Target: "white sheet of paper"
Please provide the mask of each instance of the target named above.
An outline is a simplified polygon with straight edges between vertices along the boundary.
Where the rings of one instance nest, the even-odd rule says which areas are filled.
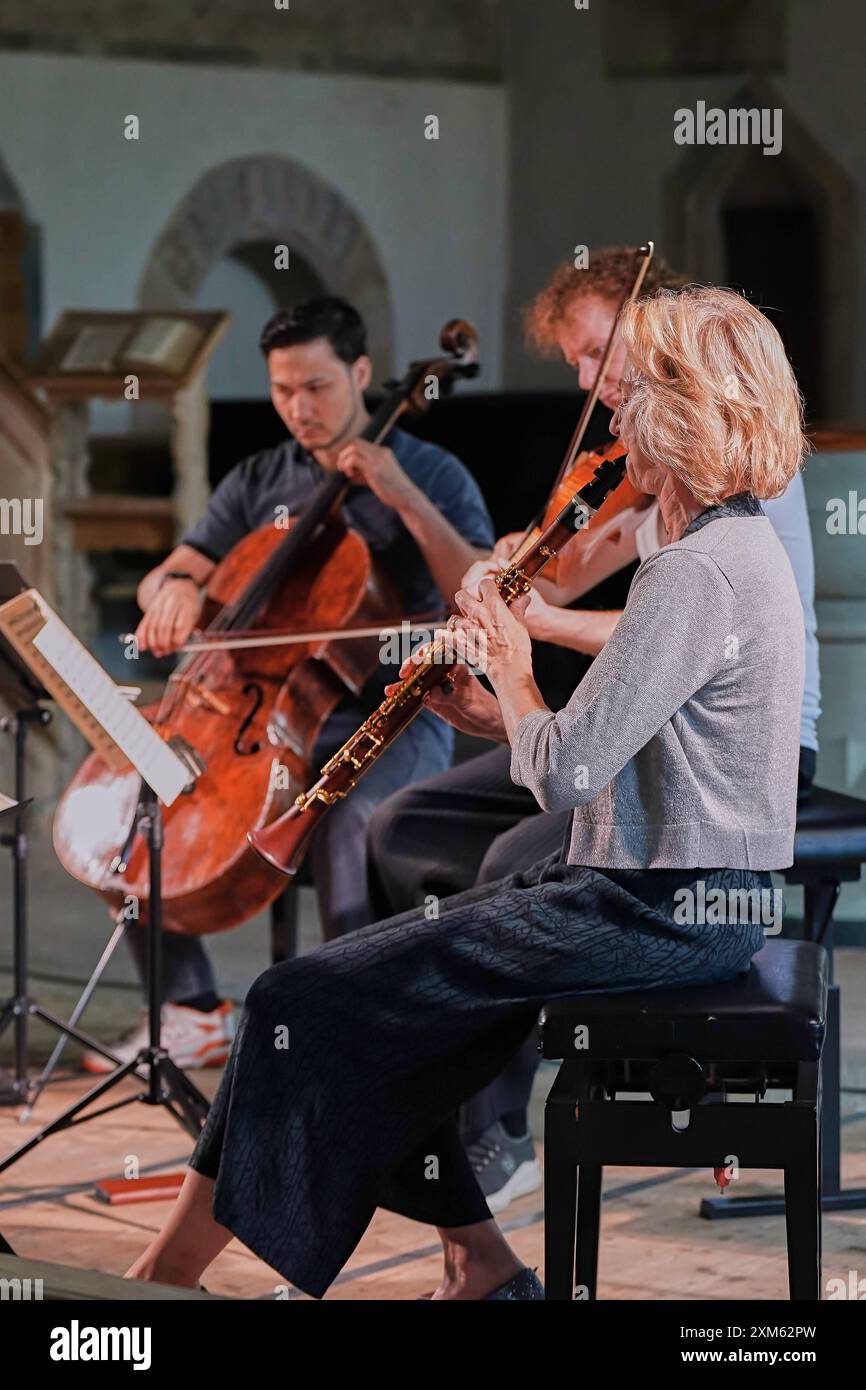
[[[114,682],[72,633],[48,610],[44,627],[34,637],[32,643],[74,693],[88,708],[163,803],[170,807],[189,780],[189,773],[184,764],[135,707],[120,692]]]

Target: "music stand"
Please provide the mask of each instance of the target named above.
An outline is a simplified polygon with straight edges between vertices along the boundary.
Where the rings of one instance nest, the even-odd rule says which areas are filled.
[[[21,867],[16,853],[24,820],[24,814],[31,801],[19,802],[0,794],[0,823],[15,824],[14,831],[0,831],[0,846],[10,848],[13,853],[13,872],[17,889],[19,871]],[[16,1070],[14,1076],[4,1068],[0,1069],[0,1105],[14,1105],[19,1103],[21,1096],[20,1079],[22,1063],[24,1068],[24,1078],[26,1083],[26,1012],[23,1016],[23,1027],[15,1029],[17,1033],[24,1033],[24,1037],[16,1036]],[[18,952],[13,945],[14,990],[18,999],[20,989],[20,979],[22,963]],[[19,940],[18,921],[20,916],[16,891],[14,944]],[[0,1012],[0,1034],[7,1025],[6,1015],[10,1005],[5,1005]]]
[[[22,804],[4,797],[0,794],[0,821],[23,812],[29,803]],[[18,1095],[11,1085],[6,1084],[4,1075],[0,1072],[0,1104],[13,1103],[17,1101]],[[14,1254],[13,1250],[0,1231],[0,1254]],[[5,1099],[6,1094],[12,1097],[11,1102]]]
[[[11,734],[14,740],[14,799],[18,806],[6,808],[4,819],[13,821],[11,829],[0,834],[0,846],[10,849],[13,862],[13,992],[0,1011],[0,1037],[14,1022],[15,1032],[15,1055],[14,1072],[9,1080],[4,1079],[0,1104],[13,1105],[27,1101],[31,1085],[28,1073],[28,1019],[35,1016],[62,1034],[82,1039],[108,1057],[113,1056],[97,1041],[77,1032],[29,997],[27,987],[28,963],[28,880],[27,869],[29,846],[26,830],[26,812],[31,803],[26,788],[28,734],[32,727],[48,727],[53,715],[40,703],[52,697],[0,632],[0,695],[15,713],[0,719],[0,731]],[[4,561],[0,566],[0,604],[27,590],[27,583],[13,564]]]
[[[161,856],[163,841],[162,811],[158,796],[143,777],[135,823],[147,842],[150,881],[148,923],[148,992],[149,1042],[134,1059],[111,1072],[81,1098],[0,1161],[1,1173],[52,1134],[140,1100],[147,1104],[163,1105],[193,1138],[197,1138],[208,1114],[208,1101],[170,1058],[161,1043],[161,1023],[162,935]],[[0,1032],[9,1023],[11,1003],[16,1005],[18,1013],[34,1015],[86,1047],[92,1047],[111,1061],[118,1061],[108,1048],[28,999],[23,989],[22,998],[8,1004],[0,1021]],[[147,1091],[129,1096],[88,1114],[81,1113],[123,1080],[143,1068],[146,1074]],[[5,664],[17,672],[24,668],[27,687],[39,686],[21,657],[0,635]],[[26,965],[26,923],[21,915],[21,933],[22,959]],[[19,587],[13,591],[12,598],[28,588],[16,571]],[[15,567],[0,566],[0,586],[4,578],[2,570]],[[24,1092],[26,1098],[27,1077],[25,1057]],[[16,982],[23,978],[23,971],[16,971]],[[23,753],[19,767],[23,778]],[[41,696],[52,698],[44,689]]]

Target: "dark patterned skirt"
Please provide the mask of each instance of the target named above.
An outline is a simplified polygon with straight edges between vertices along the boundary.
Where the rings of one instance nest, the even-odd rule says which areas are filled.
[[[214,1217],[287,1280],[313,1297],[321,1297],[351,1255],[378,1206],[439,1227],[462,1226],[491,1218],[460,1141],[454,1118],[457,1108],[494,1078],[530,1033],[546,1001],[576,992],[712,983],[728,979],[744,969],[763,942],[763,926],[685,922],[678,891],[702,881],[706,890],[770,890],[770,875],[742,870],[600,870],[566,865],[557,853],[529,870],[370,926],[265,972],[251,986],[227,1067],[190,1165],[215,1180]]]

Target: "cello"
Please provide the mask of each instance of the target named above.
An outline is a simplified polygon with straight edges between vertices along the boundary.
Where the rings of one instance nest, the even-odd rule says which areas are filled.
[[[203,651],[190,650],[172,673],[160,702],[142,711],[191,769],[188,790],[165,810],[162,896],[166,929],[195,935],[229,929],[258,914],[282,893],[285,883],[247,844],[247,831],[278,816],[308,783],[312,750],[327,719],[348,694],[359,694],[378,666],[379,641],[366,635],[336,640],[346,629],[385,628],[399,610],[399,599],[362,538],[342,517],[339,508],[354,484],[337,472],[322,480],[305,510],[285,527],[269,523],[244,537],[213,570],[205,590]],[[62,796],[54,817],[54,847],[61,864],[72,876],[98,893],[118,918],[147,921],[149,883],[147,847],[135,824],[141,784],[133,769],[116,773],[96,754],[89,755]],[[405,411],[422,411],[458,379],[477,375],[477,334],[465,320],[452,320],[441,330],[441,355],[412,363],[400,382],[392,382],[361,437],[380,443]],[[260,640],[248,640],[252,625]],[[234,646],[235,633],[246,635]]]

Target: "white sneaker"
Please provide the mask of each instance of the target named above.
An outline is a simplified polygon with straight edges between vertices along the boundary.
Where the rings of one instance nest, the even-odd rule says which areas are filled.
[[[230,1000],[224,1000],[213,1012],[204,1012],[179,1004],[167,1003],[162,1006],[162,1044],[175,1064],[183,1070],[222,1066],[227,1060],[236,1028],[235,1010]],[[138,1020],[119,1042],[106,1044],[121,1063],[131,1062],[150,1040],[147,1008],[141,1010]],[[93,1050],[86,1050],[82,1058],[83,1069],[89,1073],[103,1074],[113,1071],[116,1064]]]
[[[498,1213],[518,1198],[540,1189],[542,1185],[542,1171],[536,1157],[532,1137],[528,1132],[522,1137],[511,1136],[499,1121],[491,1126],[474,1142],[466,1146],[466,1152],[491,1212]]]

